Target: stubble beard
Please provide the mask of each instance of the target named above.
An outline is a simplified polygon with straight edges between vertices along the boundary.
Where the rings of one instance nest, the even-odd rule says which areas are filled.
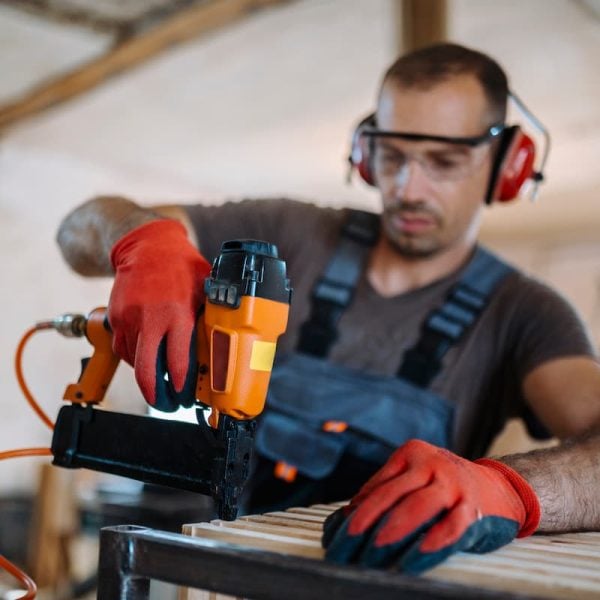
[[[416,260],[429,258],[437,254],[443,250],[444,246],[443,242],[440,238],[439,232],[443,225],[441,217],[430,210],[426,210],[422,207],[406,207],[402,208],[396,206],[385,208],[382,217],[382,230],[391,246],[403,257]],[[394,225],[391,218],[399,213],[412,214],[418,213],[427,215],[433,219],[436,227],[430,232],[422,234],[415,234],[399,231]]]

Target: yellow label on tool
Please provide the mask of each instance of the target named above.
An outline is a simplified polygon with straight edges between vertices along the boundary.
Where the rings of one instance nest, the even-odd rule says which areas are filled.
[[[276,344],[272,342],[258,341],[253,342],[253,343],[250,361],[250,367],[252,370],[265,371],[271,371],[273,364],[276,348]]]

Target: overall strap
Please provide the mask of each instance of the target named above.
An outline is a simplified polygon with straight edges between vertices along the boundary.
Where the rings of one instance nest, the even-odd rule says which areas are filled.
[[[380,215],[352,209],[342,229],[338,245],[323,274],[314,285],[311,296],[311,312],[309,318],[301,327],[297,351],[319,357],[326,357],[337,336],[337,327],[340,317],[351,302],[360,277],[365,267],[370,250],[378,238],[380,225]]]
[[[513,269],[494,255],[478,246],[463,275],[451,290],[444,304],[430,313],[423,324],[421,337],[413,348],[407,350],[397,375],[421,387],[427,387],[441,369],[443,358],[452,345],[456,344],[474,323],[487,305],[492,294],[498,285]]]

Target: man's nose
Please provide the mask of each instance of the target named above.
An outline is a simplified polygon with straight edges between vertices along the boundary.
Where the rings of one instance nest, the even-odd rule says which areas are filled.
[[[426,187],[428,184],[428,177],[419,161],[410,157],[396,174],[395,183],[395,193],[405,201],[421,201],[425,195]]]

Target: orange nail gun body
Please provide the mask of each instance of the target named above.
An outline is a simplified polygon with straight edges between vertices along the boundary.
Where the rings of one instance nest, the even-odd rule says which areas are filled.
[[[236,517],[238,500],[248,473],[256,418],[263,410],[278,337],[286,328],[291,294],[284,261],[279,260],[275,246],[263,242],[243,240],[224,243],[205,285],[206,301],[196,329],[198,369],[196,388],[197,424],[97,410],[92,406],[101,402],[119,361],[112,351],[112,336],[104,308],[95,309],[87,316],[71,315],[61,321],[57,329],[70,336],[85,335],[94,347],[93,357],[84,361],[80,381],[67,386],[64,398],[74,404],[62,408],[57,419],[52,445],[54,464],[71,468],[83,467],[213,495],[220,518],[231,519]],[[208,426],[204,417],[204,408],[211,408]]]

